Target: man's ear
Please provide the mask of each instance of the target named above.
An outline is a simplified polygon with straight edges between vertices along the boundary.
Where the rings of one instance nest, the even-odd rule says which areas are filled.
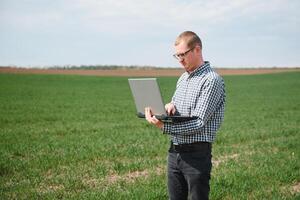
[[[197,54],[200,50],[201,52],[201,47],[197,45],[196,47],[195,45],[195,47]]]

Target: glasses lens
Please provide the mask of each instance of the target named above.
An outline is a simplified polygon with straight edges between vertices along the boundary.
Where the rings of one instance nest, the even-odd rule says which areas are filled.
[[[195,48],[195,47],[192,48],[183,53],[179,54],[175,54],[173,55],[175,59],[179,60],[180,59],[185,57],[189,52]]]

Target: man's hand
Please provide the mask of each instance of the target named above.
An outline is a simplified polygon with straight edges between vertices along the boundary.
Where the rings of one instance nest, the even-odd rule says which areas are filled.
[[[150,107],[146,107],[145,110],[145,117],[147,121],[151,124],[152,124],[161,129],[163,128],[163,122],[162,122],[159,120],[154,116]]]
[[[165,108],[168,115],[174,115],[176,111],[175,105],[173,103],[169,103],[165,105]]]

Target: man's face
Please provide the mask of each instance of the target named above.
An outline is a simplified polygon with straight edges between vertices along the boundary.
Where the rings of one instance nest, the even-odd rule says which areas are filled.
[[[177,58],[180,63],[185,69],[186,71],[191,72],[197,67],[197,59],[196,61],[197,55],[195,51],[195,47],[193,48],[188,48],[185,41],[182,41],[176,46],[175,47],[176,54],[175,54]]]

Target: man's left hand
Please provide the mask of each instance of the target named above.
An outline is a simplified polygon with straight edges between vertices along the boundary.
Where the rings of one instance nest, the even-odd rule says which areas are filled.
[[[154,116],[150,107],[146,107],[145,110],[145,117],[147,121],[151,124],[152,124],[161,129],[162,129],[164,124],[163,123],[163,122],[159,120]]]

